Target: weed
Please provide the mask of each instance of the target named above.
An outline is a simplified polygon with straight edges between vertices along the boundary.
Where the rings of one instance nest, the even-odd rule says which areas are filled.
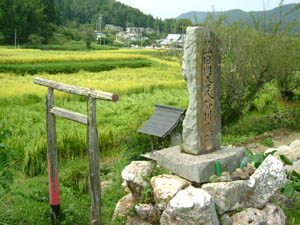
[[[273,138],[268,137],[266,138],[265,138],[261,140],[261,144],[264,144],[262,145],[272,148],[270,147],[274,147],[274,143],[272,139]]]

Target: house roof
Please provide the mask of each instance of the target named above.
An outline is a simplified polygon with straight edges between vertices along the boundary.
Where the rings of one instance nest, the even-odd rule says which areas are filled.
[[[168,34],[167,38],[166,39],[174,41],[179,41],[177,40],[181,39],[181,34]]]

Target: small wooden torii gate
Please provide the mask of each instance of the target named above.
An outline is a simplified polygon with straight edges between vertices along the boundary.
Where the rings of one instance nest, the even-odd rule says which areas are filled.
[[[100,175],[99,152],[98,136],[96,118],[96,99],[106,100],[116,102],[119,100],[119,95],[86,88],[73,86],[36,77],[38,78],[34,78],[34,83],[40,85],[48,87],[48,93],[46,97],[46,114],[47,136],[48,162],[49,190],[50,208],[52,223],[57,225],[60,212],[59,186],[58,175],[57,149],[56,126],[56,120],[55,116],[59,116],[79,123],[87,125],[89,153],[89,164],[90,196],[90,225],[98,225],[102,224],[101,215],[101,186]],[[82,114],[57,107],[54,106],[54,89],[68,93],[87,97],[87,115]]]

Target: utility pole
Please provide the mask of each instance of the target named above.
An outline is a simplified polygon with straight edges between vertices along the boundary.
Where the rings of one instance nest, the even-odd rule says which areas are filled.
[[[102,14],[100,14],[96,21],[96,32],[100,31],[101,32],[102,17]]]
[[[129,47],[129,37],[127,40],[128,44],[127,42],[128,45],[128,49]],[[128,21],[126,23],[127,25],[127,29],[128,27]],[[125,30],[128,31],[128,30],[129,29]]]
[[[102,23],[102,14],[100,14],[98,18],[97,24],[98,22],[98,28],[100,28],[99,30],[100,32],[101,33],[101,28],[103,27],[101,27]],[[101,44],[101,35],[100,33],[100,46]],[[98,34],[98,29],[97,32]]]
[[[17,30],[15,27],[14,32],[14,44],[16,50],[17,38]]]
[[[99,31],[101,32],[102,28],[102,14],[100,14],[100,16],[98,18],[99,27],[100,27]]]

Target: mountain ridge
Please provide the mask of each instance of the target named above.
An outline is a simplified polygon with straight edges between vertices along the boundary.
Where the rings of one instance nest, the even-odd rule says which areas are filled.
[[[295,3],[291,4],[287,4],[269,10],[263,11],[251,11],[247,12],[239,9],[234,9],[226,11],[205,12],[201,11],[191,11],[180,15],[175,19],[191,19],[194,24],[203,23],[209,14],[215,18],[217,18],[221,15],[227,16],[225,22],[231,24],[235,22],[240,22],[248,24],[254,26],[253,20],[251,16],[251,13],[256,20],[264,16],[266,21],[279,22],[282,17],[283,21],[283,26],[291,23],[295,21],[298,23],[293,29],[292,31],[295,32],[299,31],[300,27],[300,3]]]

